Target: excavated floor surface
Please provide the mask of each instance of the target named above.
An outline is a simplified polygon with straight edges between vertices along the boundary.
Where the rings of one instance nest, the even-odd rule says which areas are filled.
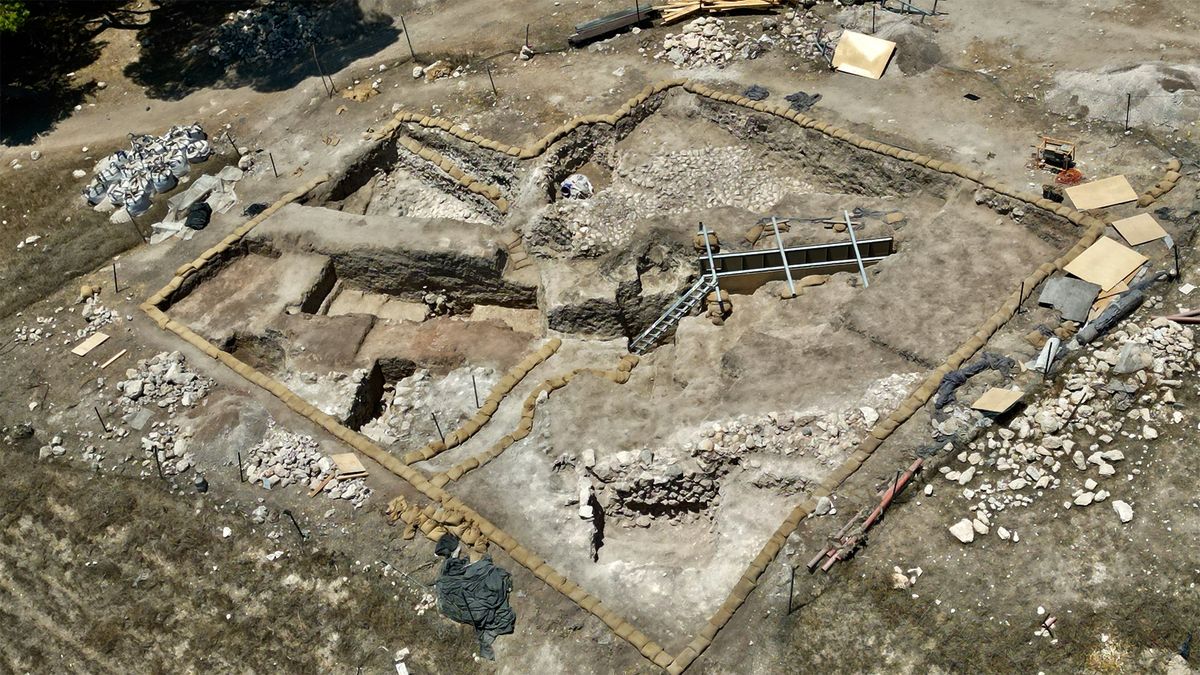
[[[450,193],[441,201],[405,167],[382,167],[367,189],[323,206],[291,205],[253,231],[249,248],[170,309],[173,316],[284,381],[315,404],[360,426],[379,413],[383,384],[409,392],[414,369],[429,368],[433,383],[456,377],[442,389],[461,391],[465,368],[476,368],[485,381],[514,363],[547,333],[567,338],[560,352],[529,374],[475,439],[417,467],[433,474],[482,451],[516,426],[523,397],[543,380],[580,368],[614,368],[628,337],[643,329],[695,276],[698,255],[691,243],[699,220],[718,233],[724,250],[749,250],[744,234],[762,217],[821,218],[863,208],[859,237],[893,236],[896,253],[869,270],[869,289],[852,273],[840,273],[792,300],[780,301],[781,281],[733,298],[734,312],[722,327],[700,316],[684,319],[674,340],[645,357],[625,386],[584,375],[540,404],[533,434],[447,488],[636,624],[655,630],[667,649],[678,649],[720,604],[749,560],[796,502],[848,454],[849,443],[865,433],[863,406],[885,417],[921,373],[943,360],[1027,273],[1073,244],[1077,234],[1061,218],[979,205],[973,185],[908,165],[902,171],[873,155],[854,154],[834,141],[783,123],[672,93],[658,110],[622,137],[609,134],[559,154],[561,164],[510,176],[516,202],[504,224],[521,232],[538,274],[515,274],[507,263],[502,228],[461,213],[467,202]],[[773,410],[811,425],[831,415],[847,424],[839,443],[792,456],[749,447],[707,474],[715,486],[708,500],[644,519],[609,513],[597,563],[589,555],[594,526],[578,516],[578,480],[587,456],[620,469],[612,484],[641,475],[671,480],[672,466],[695,468],[694,453],[706,428]],[[847,241],[847,234],[818,223],[795,223],[782,235],[785,246]],[[570,170],[588,174],[598,192],[584,201],[547,198],[550,188]],[[396,455],[414,449],[431,438],[430,429],[387,439]],[[389,196],[407,190],[433,211],[390,205]],[[442,406],[446,428],[471,412],[459,402]],[[769,231],[755,247],[774,247]],[[439,305],[458,315],[433,317]]]

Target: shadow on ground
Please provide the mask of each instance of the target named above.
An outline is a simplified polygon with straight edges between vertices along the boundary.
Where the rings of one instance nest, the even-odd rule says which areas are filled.
[[[125,74],[154,98],[174,100],[206,87],[231,88],[248,86],[259,91],[279,91],[289,89],[310,76],[338,71],[356,60],[376,53],[396,40],[401,32],[392,26],[392,18],[381,14],[365,15],[355,0],[339,0],[329,3],[258,3],[245,0],[201,3],[160,0],[149,21],[137,32],[142,48],[140,59],[126,67]]]

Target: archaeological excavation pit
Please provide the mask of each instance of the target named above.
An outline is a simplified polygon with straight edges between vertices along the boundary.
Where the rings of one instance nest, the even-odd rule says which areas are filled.
[[[170,315],[400,458],[463,424],[510,367],[554,337],[563,345],[519,380],[473,437],[414,466],[672,651],[680,649],[717,608],[778,524],[930,370],[942,362],[1028,273],[1069,248],[1079,236],[1067,219],[979,190],[977,183],[863,149],[781,118],[675,89],[654,95],[615,123],[580,125],[526,160],[485,148],[435,126],[408,122],[362,152],[341,175],[273,214],[176,292]],[[713,321],[703,298],[652,342],[626,378],[612,376],[632,342],[710,273],[709,252],[719,271],[744,271],[717,280],[727,312]],[[586,175],[595,192],[586,199],[563,197],[558,186],[572,174]],[[536,413],[531,432],[492,452],[519,425],[527,400]],[[579,374],[547,395],[537,389],[582,368],[609,372]],[[860,272],[849,238],[853,232],[865,261]]]

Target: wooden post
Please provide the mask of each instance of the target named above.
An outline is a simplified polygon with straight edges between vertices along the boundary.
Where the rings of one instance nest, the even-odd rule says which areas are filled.
[[[402,25],[402,30],[405,36],[412,60],[416,60],[415,52],[413,48],[409,34],[406,27],[404,16],[400,14],[400,18]]]

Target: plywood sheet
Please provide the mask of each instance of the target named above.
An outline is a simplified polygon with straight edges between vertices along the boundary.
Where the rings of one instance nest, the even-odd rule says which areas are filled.
[[[1108,237],[1103,237],[1067,265],[1065,271],[1077,277],[1100,286],[1102,290],[1106,291],[1114,287],[1147,261],[1146,257]]]
[[[973,403],[971,407],[977,410],[994,413],[1002,413],[1008,410],[1022,398],[1024,392],[1019,390],[1012,390],[993,387]]]
[[[333,455],[331,457],[338,469],[338,474],[365,474],[366,470],[358,457],[355,453],[345,453]]]
[[[109,339],[109,335],[101,332],[98,332],[89,337],[72,349],[72,353],[78,356],[84,356],[104,342]]]
[[[896,47],[897,43],[853,31],[845,30],[842,35],[835,49],[832,64],[839,71],[874,79],[880,79]]]
[[[1132,217],[1114,221],[1113,226],[1129,245],[1135,246],[1165,237],[1167,233],[1149,213],[1144,213]]]
[[[1065,192],[1077,210],[1082,210],[1096,209],[1134,201],[1139,197],[1124,175],[1119,175],[1079,185],[1065,188]]]

